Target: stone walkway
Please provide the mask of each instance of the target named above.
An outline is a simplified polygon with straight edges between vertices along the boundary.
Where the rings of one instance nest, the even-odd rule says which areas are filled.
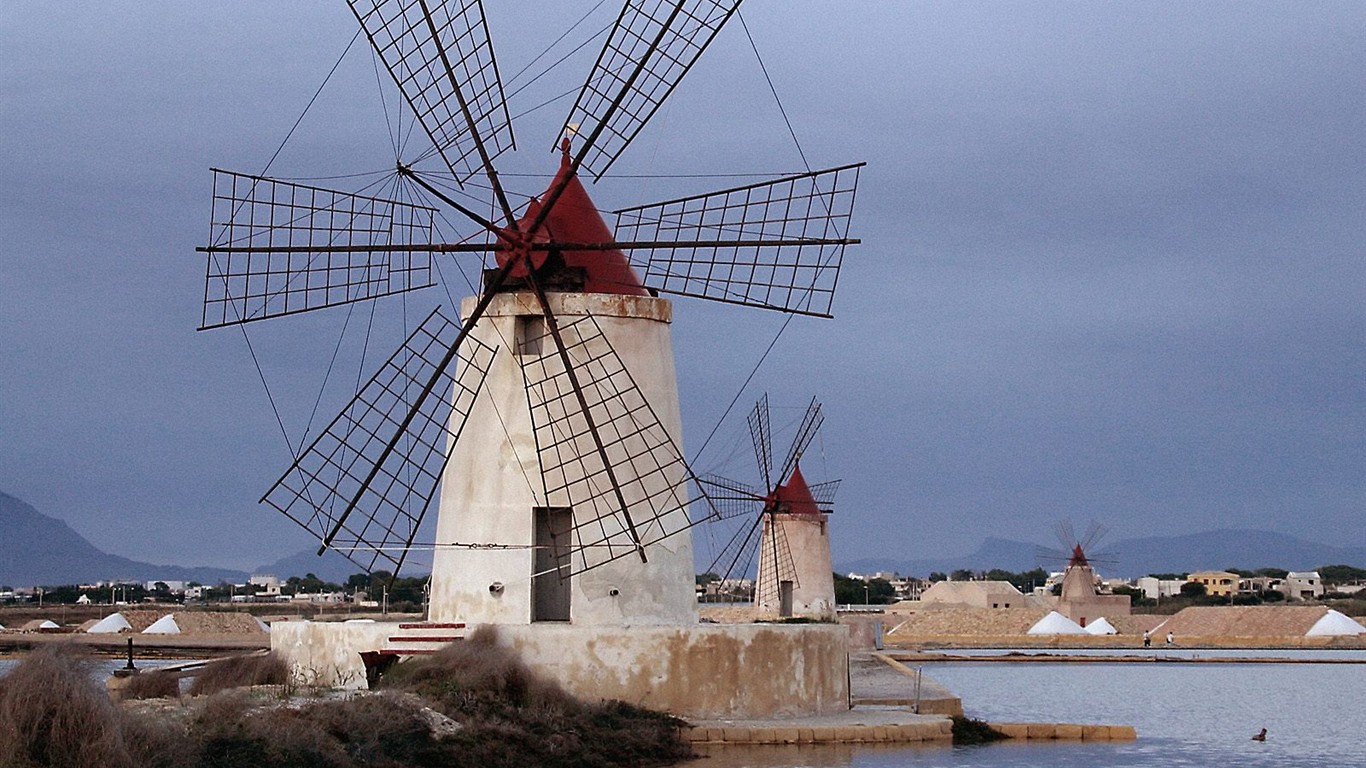
[[[921,714],[963,715],[961,700],[948,689],[924,674],[919,675],[919,689],[917,693],[917,671],[880,653],[853,655],[850,659],[850,676],[851,694],[855,705],[888,705],[906,707]]]
[[[916,712],[916,679],[914,671],[879,654],[856,654],[850,658],[850,683],[854,707],[850,710],[825,715],[761,720],[718,720],[694,721],[684,732],[684,737],[695,743],[731,743],[776,744],[951,741],[952,724],[946,715],[961,714],[961,701],[941,685],[922,675],[920,682],[920,713]]]

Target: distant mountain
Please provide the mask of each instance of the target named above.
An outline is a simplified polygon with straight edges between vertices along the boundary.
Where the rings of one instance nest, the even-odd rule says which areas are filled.
[[[228,569],[151,564],[104,553],[61,521],[42,514],[28,504],[0,491],[0,584],[17,587],[79,583],[124,579],[143,581],[154,580],[182,580],[213,584],[225,580],[236,583],[245,580],[246,573]]]
[[[946,573],[959,569],[982,570],[997,568],[1013,571],[1030,570],[1040,565],[1037,556],[1039,545],[996,538],[987,538],[975,552],[959,556],[905,560],[884,557],[880,558],[867,558],[839,563],[840,572],[867,573],[882,571],[892,571],[905,575],[925,576],[935,571]]]
[[[322,556],[318,556],[315,549],[310,549],[283,558],[273,563],[262,565],[255,569],[252,573],[275,575],[283,580],[291,576],[304,576],[311,573],[326,582],[344,584],[351,575],[363,572],[362,568],[334,550],[326,550]],[[407,577],[413,575],[406,567],[400,575]]]
[[[1096,565],[1103,576],[1134,577],[1151,573],[1184,572],[1234,567],[1250,569],[1272,567],[1299,570],[1334,564],[1366,567],[1366,547],[1341,547],[1311,542],[1287,534],[1258,530],[1218,530],[1177,536],[1137,538],[1100,543],[1099,551],[1104,554]],[[988,538],[976,551],[962,556],[903,560],[888,557],[859,559],[839,563],[840,572],[866,573],[891,570],[906,575],[925,576],[934,571],[947,573],[957,569],[984,570],[999,568],[1012,571],[1028,570],[1041,566],[1051,570],[1059,570],[1064,563],[1041,561],[1037,554],[1042,547],[1037,544],[992,538]],[[1045,547],[1057,550],[1057,543]]]

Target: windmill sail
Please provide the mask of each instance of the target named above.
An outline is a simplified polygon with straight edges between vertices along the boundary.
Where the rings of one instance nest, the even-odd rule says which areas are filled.
[[[764,496],[759,490],[743,483],[714,474],[708,474],[697,478],[700,486],[717,510],[719,519],[729,519],[742,516],[749,516],[762,511]]]
[[[579,166],[588,170],[596,181],[607,170],[655,113],[739,6],[740,0],[627,0],[566,121],[564,135],[573,126],[588,139],[579,156]]]
[[[764,533],[760,541],[758,575],[755,586],[755,605],[778,605],[781,598],[781,586],[783,582],[790,582],[794,588],[799,588],[800,584],[796,565],[788,538],[786,524],[778,518],[770,515],[764,517]]]
[[[531,416],[542,474],[545,506],[574,509],[575,559],[570,572],[581,572],[630,554],[682,531],[715,512],[711,509],[692,517],[688,507],[695,502],[707,503],[704,495],[695,490],[696,483],[679,450],[592,316],[584,316],[558,328],[571,364],[586,378],[577,392],[549,333],[528,338],[521,360],[531,405]],[[607,440],[604,451],[598,450],[590,433],[590,422]],[[691,481],[677,486],[674,479],[681,474]],[[587,403],[587,415],[580,404]]]
[[[842,481],[840,480],[833,480],[820,483],[814,484],[809,487],[813,500],[821,507],[821,511],[825,513],[830,513],[838,487]]]
[[[644,283],[656,291],[801,314],[829,317],[845,246],[859,241],[847,238],[861,164],[854,164],[616,211],[616,234],[622,248],[628,249],[633,264],[642,270]]]
[[[768,402],[766,392],[757,403],[748,418],[748,423],[757,461],[766,489],[771,489],[773,485],[771,474],[772,468],[772,452]]]
[[[373,46],[452,173],[462,182],[481,170],[493,175],[491,160],[516,145],[502,85],[480,0],[347,0]],[[490,177],[496,186],[496,174]]]
[[[823,421],[823,416],[819,402],[813,398],[799,426],[784,463],[778,476],[781,482],[786,483],[794,470],[801,456],[814,438]]]
[[[433,283],[431,248],[435,209],[212,168],[213,180],[210,245],[198,250],[209,253],[201,329],[265,319],[430,287]]]
[[[434,310],[262,498],[317,537],[325,548],[334,548],[370,573],[380,565],[397,574],[433,498],[448,458],[447,445],[458,438],[494,358],[495,350],[470,337],[459,346],[459,372],[441,364],[460,335],[460,327],[438,310]]]

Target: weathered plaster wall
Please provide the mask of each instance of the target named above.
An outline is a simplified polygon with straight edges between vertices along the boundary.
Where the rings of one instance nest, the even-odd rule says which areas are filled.
[[[847,628],[839,625],[747,625],[702,625],[688,628],[636,627],[613,630],[563,626],[501,627],[503,641],[515,647],[529,664],[564,683],[581,696],[617,699],[694,718],[763,717],[829,713],[848,710]]]
[[[532,668],[556,680],[578,696],[591,699],[617,699],[691,718],[756,718],[834,713],[849,709],[847,628],[839,625],[725,625],[606,627],[542,624],[498,627],[500,642],[514,648]],[[353,624],[312,622],[280,622],[272,626],[272,645],[304,679],[351,688],[365,687],[359,652],[384,648],[386,638],[398,632],[396,623]]]
[[[295,680],[303,684],[354,689],[366,687],[365,670],[359,652],[382,649],[388,645],[388,638],[398,633],[398,624],[394,622],[336,622],[278,621],[271,624],[271,650],[288,662]]]
[[[777,615],[780,611],[779,579],[794,579],[793,600],[793,615],[833,620],[836,614],[833,575],[827,515],[816,518],[781,514],[765,520],[760,543],[759,564],[756,579],[756,603],[760,613]],[[774,542],[775,529],[783,531]]]
[[[437,531],[437,543],[492,544],[506,547],[438,549],[434,557],[430,615],[435,622],[526,624],[532,619],[532,508],[546,504],[523,374],[514,346],[517,318],[542,314],[531,293],[510,293],[496,296],[472,335],[499,351],[443,476]],[[643,496],[658,489],[633,485],[634,478],[618,477],[647,542],[661,531],[682,531],[646,547],[647,564],[633,553],[573,577],[570,588],[571,620],[576,625],[668,624],[696,625],[697,619],[691,537],[683,510],[673,511],[651,526],[647,510],[634,506],[631,494]],[[602,294],[551,293],[548,297],[562,327],[590,313],[680,452],[682,433],[670,336],[671,304],[664,299]],[[680,465],[666,479],[657,475],[646,482],[687,493]],[[613,515],[601,521],[612,533],[623,524]],[[591,561],[607,550],[591,547],[584,552]],[[461,312],[466,317],[474,306],[468,298]],[[502,591],[489,591],[496,582]]]

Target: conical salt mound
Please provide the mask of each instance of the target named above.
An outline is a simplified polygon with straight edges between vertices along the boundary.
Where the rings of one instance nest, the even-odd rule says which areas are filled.
[[[1057,611],[1052,611],[1037,622],[1026,633],[1030,635],[1088,634],[1086,630],[1079,625]]]
[[[1118,631],[1106,618],[1102,617],[1086,625],[1084,629],[1088,634],[1095,635],[1111,635],[1118,634]]]
[[[1366,632],[1366,626],[1335,610],[1330,610],[1321,618],[1306,632],[1306,636],[1355,636]]]
[[[173,614],[167,614],[143,630],[142,634],[180,634],[181,630],[174,618]]]
[[[121,613],[116,612],[102,619],[87,629],[86,632],[93,634],[117,633],[124,630],[132,630],[132,626]]]

